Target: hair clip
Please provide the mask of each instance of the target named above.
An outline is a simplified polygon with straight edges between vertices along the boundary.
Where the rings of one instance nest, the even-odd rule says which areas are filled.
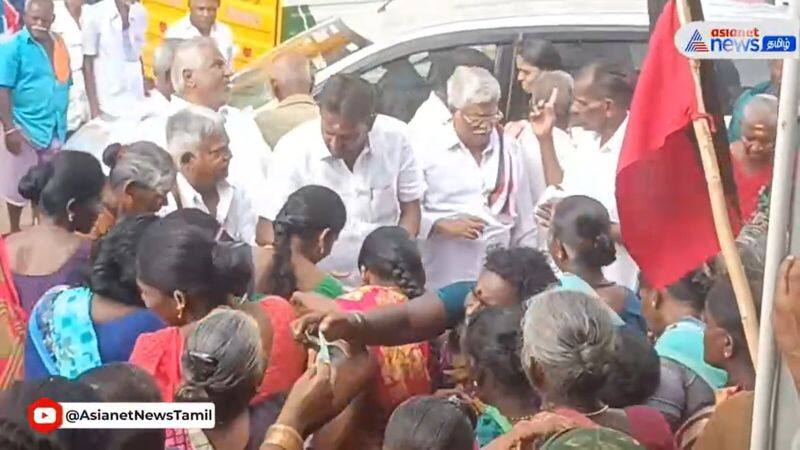
[[[209,364],[216,365],[218,362],[216,358],[207,353],[194,351],[189,351],[188,353],[190,357],[196,358],[204,362]]]

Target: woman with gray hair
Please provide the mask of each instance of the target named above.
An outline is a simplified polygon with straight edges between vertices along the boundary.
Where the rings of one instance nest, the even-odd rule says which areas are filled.
[[[113,225],[124,217],[142,214],[155,214],[166,204],[166,197],[175,185],[177,171],[171,157],[167,152],[151,142],[140,141],[128,145],[112,144],[103,151],[103,163],[111,169],[103,195],[104,210],[100,214],[90,234],[95,239],[105,235]]]
[[[422,252],[429,288],[437,289],[455,282],[476,279],[480,271],[487,247],[536,246],[536,228],[533,218],[533,203],[528,189],[518,187],[527,185],[527,175],[523,167],[516,140],[504,138],[502,129],[499,124],[503,116],[499,108],[501,93],[500,84],[488,70],[477,67],[459,66],[447,83],[449,108],[453,111],[453,119],[416,145],[417,159],[422,168],[427,188],[422,201],[422,213],[420,237],[423,241]]]
[[[175,395],[175,402],[212,402],[215,406],[215,428],[210,430],[188,430],[188,436],[181,436],[177,429],[175,435],[168,433],[167,446],[187,444],[181,440],[188,439],[189,448],[231,448],[244,449],[248,443],[250,421],[248,407],[249,403],[256,393],[264,375],[266,360],[257,323],[252,317],[243,312],[220,307],[198,322],[186,339],[181,361],[184,382]],[[170,442],[172,437],[176,442]]]
[[[660,412],[648,407],[634,406],[623,409],[611,408],[600,400],[600,392],[609,375],[614,348],[615,329],[608,314],[597,300],[585,294],[571,291],[546,292],[533,298],[522,321],[523,344],[521,351],[522,364],[532,385],[540,392],[546,409],[573,420],[580,426],[603,426],[626,433],[638,440],[648,449],[674,449],[671,429]]]

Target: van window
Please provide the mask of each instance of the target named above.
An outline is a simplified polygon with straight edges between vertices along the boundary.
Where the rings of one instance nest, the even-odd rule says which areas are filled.
[[[440,83],[436,78],[440,76],[440,71],[435,70],[434,66],[444,67],[444,59],[453,51],[457,51],[468,48],[478,52],[484,56],[487,68],[493,68],[496,60],[497,50],[497,45],[493,44],[460,47],[414,53],[367,69],[361,73],[361,77],[373,84],[376,88],[378,96],[378,112],[397,118],[406,122],[410,121],[417,109],[429,96],[433,88]]]

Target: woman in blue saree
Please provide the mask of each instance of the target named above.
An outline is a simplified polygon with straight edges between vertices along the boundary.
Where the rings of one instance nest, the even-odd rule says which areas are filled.
[[[87,370],[109,362],[127,361],[139,334],[158,330],[164,325],[152,312],[148,311],[140,297],[136,283],[136,250],[140,238],[147,226],[158,219],[154,216],[144,215],[126,219],[119,223],[97,243],[89,286],[56,286],[47,291],[34,307],[28,325],[28,333],[25,350],[25,380],[55,375],[74,378]]]

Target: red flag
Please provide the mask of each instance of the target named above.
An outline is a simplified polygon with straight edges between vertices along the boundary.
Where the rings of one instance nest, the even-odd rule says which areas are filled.
[[[616,192],[623,242],[651,285],[662,287],[675,281],[720,251],[714,224],[706,181],[693,133],[692,120],[698,113],[695,87],[688,59],[679,53],[674,44],[674,37],[681,24],[673,0],[667,3],[654,29],[632,101],[628,125],[617,170]]]

